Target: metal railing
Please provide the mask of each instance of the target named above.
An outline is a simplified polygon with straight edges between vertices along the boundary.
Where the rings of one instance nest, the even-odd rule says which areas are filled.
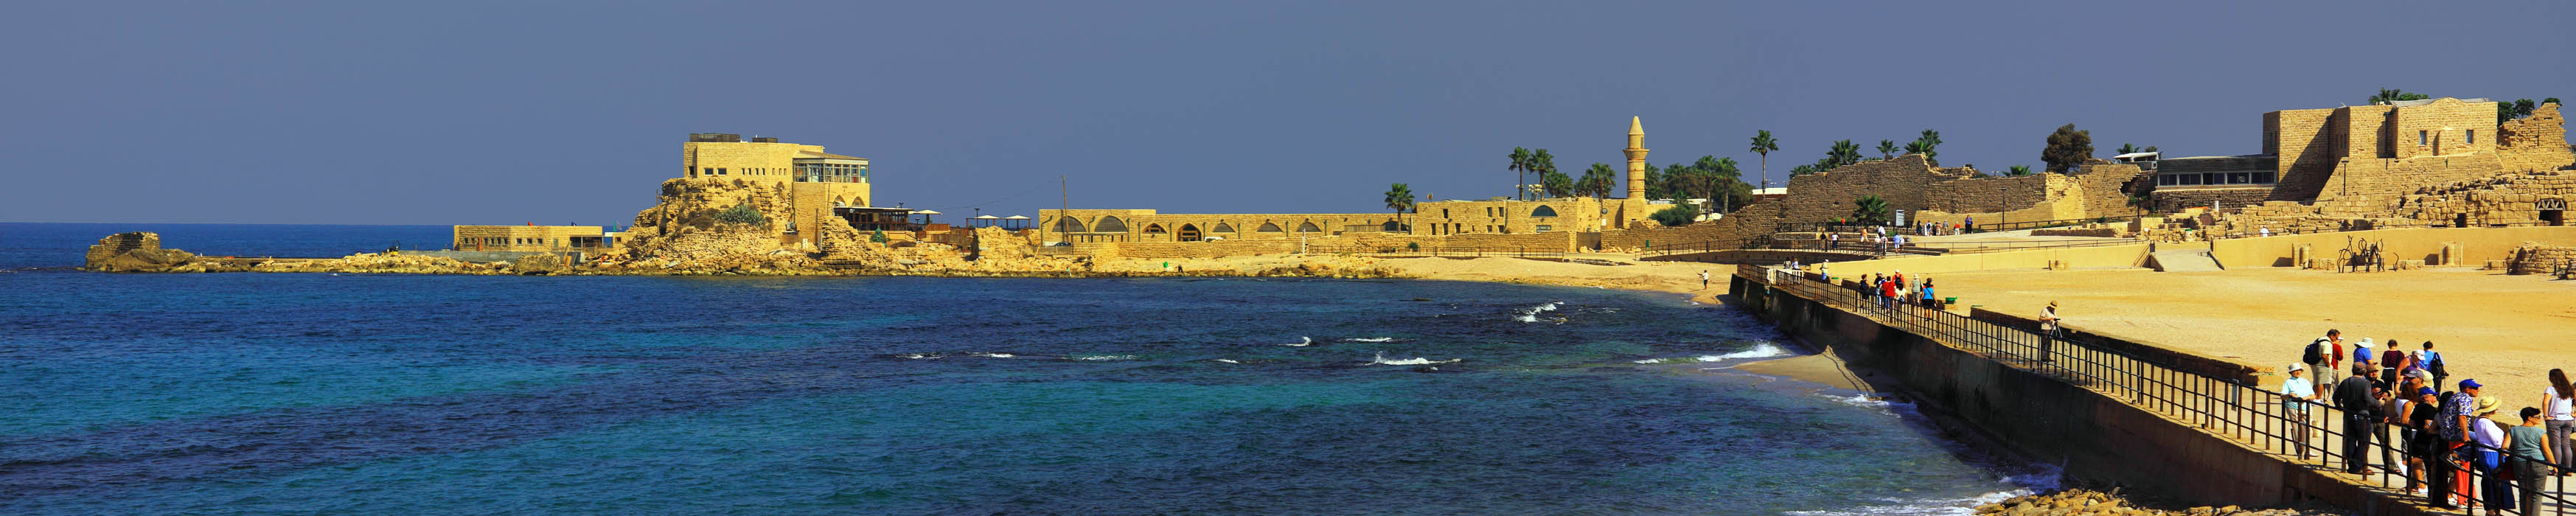
[[[1745,266],[1737,274],[1768,281],[1771,287],[1784,293],[1823,304],[2012,366],[2046,375],[2166,415],[2181,423],[2238,441],[2281,460],[2316,469],[2351,469],[2369,463],[2371,456],[2411,458],[2403,443],[2367,442],[2357,457],[2343,448],[2349,436],[2337,425],[2320,425],[2317,421],[2342,421],[2344,411],[2334,406],[2303,400],[2290,400],[2241,378],[2220,378],[2110,349],[2083,337],[2052,335],[1884,297],[1786,270],[1766,270]],[[2524,486],[2540,487],[2539,507],[2516,507],[2516,514],[2564,515],[2576,509],[2567,492],[2566,469],[2543,463],[2541,479],[2498,480],[2498,472],[2466,467],[2467,492],[2482,494],[2498,486],[2518,492]],[[2415,496],[2398,488],[2413,486],[2404,474],[2367,473],[2344,480],[2374,485],[2397,497]],[[2366,435],[2408,435],[2405,426],[2365,420]],[[2472,442],[2459,446],[2472,451],[2499,451]],[[2432,464],[2426,474],[2446,474],[2451,468]],[[2484,497],[2471,497],[2466,506],[2485,507]],[[2442,452],[2445,463],[2453,455]]]
[[[2129,238],[2125,239],[2046,240],[2010,241],[1970,241],[1930,242],[1922,244],[1927,248],[1940,249],[1946,254],[1966,254],[2045,249],[2117,246],[2147,243],[2149,240]]]

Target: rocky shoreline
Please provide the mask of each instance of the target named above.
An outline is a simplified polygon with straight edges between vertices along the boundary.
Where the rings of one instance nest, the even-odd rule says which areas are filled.
[[[2020,496],[1976,507],[1975,512],[1980,515],[2025,516],[2328,516],[2345,514],[2335,510],[2282,508],[2268,509],[2248,509],[2237,506],[2203,507],[2176,510],[2158,509],[2135,506],[2116,491],[2107,492],[2083,489],[2070,489],[2049,493]]]

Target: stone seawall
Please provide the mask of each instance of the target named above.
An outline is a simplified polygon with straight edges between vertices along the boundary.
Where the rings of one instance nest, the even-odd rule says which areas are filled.
[[[2426,514],[2416,508],[2324,473],[2286,462],[2236,440],[2210,433],[2160,412],[2049,375],[2007,364],[1830,306],[1767,288],[1758,279],[1733,276],[1730,291],[1744,301],[1740,305],[1800,340],[1823,346],[1853,365],[1883,374],[1948,429],[1975,434],[2031,459],[2061,466],[2071,478],[2193,504],[2263,506],[2288,505],[2312,500],[2368,514]]]

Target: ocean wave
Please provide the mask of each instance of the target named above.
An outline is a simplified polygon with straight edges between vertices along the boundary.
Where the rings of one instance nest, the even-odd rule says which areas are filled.
[[[1380,350],[1369,364],[1382,365],[1422,365],[1456,363],[1464,361],[1464,359],[1454,359],[1438,361],[1420,357],[1405,359],[1390,360],[1385,357],[1384,353]]]
[[[1740,360],[1758,358],[1768,358],[1788,355],[1790,353],[1770,343],[1758,343],[1752,348],[1731,353],[1685,357],[1656,358],[1637,360],[1633,363],[1644,364],[1696,362],[1710,363],[1731,360]]]
[[[1213,359],[1213,361],[1224,363],[1233,364],[1240,364],[1240,362],[1235,360],[1219,358],[1220,359]]]
[[[1109,361],[1134,360],[1140,358],[1136,355],[1071,355],[1066,357],[1068,360],[1083,361]]]
[[[1557,310],[1560,306],[1560,302],[1550,302],[1523,311],[1514,319],[1521,322],[1538,322],[1537,314],[1544,312]]]
[[[1381,343],[1394,341],[1399,339],[1391,337],[1371,337],[1369,338],[1350,338],[1340,339],[1344,342],[1362,342]]]
[[[1854,516],[1975,515],[1975,507],[2001,502],[2010,498],[2057,490],[2063,487],[2063,469],[2052,465],[2041,464],[2022,474],[2009,474],[1997,480],[2016,488],[1986,493],[1975,497],[1910,500],[1884,500],[1892,504],[1863,506],[1837,510],[1807,511],[1792,511],[1784,514],[1807,516]]]
[[[990,358],[1013,358],[1017,355],[1006,353],[974,353],[970,356],[974,356]]]
[[[1311,345],[1314,340],[1310,337],[1301,336],[1301,342],[1298,343],[1282,344],[1283,346],[1296,347],[1303,347]]]
[[[910,353],[906,354],[895,355],[899,358],[918,360],[944,358],[944,355],[933,353]]]

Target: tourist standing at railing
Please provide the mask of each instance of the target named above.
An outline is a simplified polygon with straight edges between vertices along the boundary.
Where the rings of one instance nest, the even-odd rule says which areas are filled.
[[[2053,356],[2051,352],[2053,346],[2053,341],[2058,337],[2060,325],[2060,319],[2057,312],[2058,303],[2052,299],[2043,310],[2040,320],[2041,326],[2038,360],[2042,362],[2053,362]],[[2309,397],[2314,398],[2313,386]]]
[[[2434,350],[2434,343],[2428,340],[2422,343],[2420,352],[2423,368],[2433,375],[2436,385],[2440,385],[2447,382],[2447,365],[2442,355]]]
[[[2468,451],[2473,465],[2480,474],[2479,488],[2481,500],[2490,516],[2497,515],[2503,510],[2513,510],[2515,500],[2507,486],[2504,477],[2503,451],[2509,434],[2491,417],[2502,408],[2499,398],[2481,396],[2476,400],[2477,406],[2469,423],[2474,447]]]
[[[2548,438],[2541,408],[2525,407],[2520,412],[2521,424],[2508,429],[2508,445],[2504,448],[2510,452],[2510,460],[2519,486],[2521,507],[2528,513],[2537,513],[2540,508],[2540,495],[2544,490],[2546,479],[2554,476],[2547,466],[2561,459],[2547,446]]]
[[[2371,339],[2365,337],[2359,340],[2353,350],[2353,373],[2364,378],[2375,378],[2379,376],[2376,365],[2376,352]]]
[[[1899,297],[1896,288],[1897,280],[1892,277],[1882,277],[1879,279],[1880,305],[1882,309],[1893,309],[1894,301]]]
[[[2452,488],[2452,476],[2447,441],[2443,441],[2440,421],[2445,411],[2442,402],[2443,398],[2436,388],[2427,386],[2417,390],[2417,400],[2408,419],[2410,430],[2416,436],[2409,442],[2409,449],[2416,476],[2423,477],[2422,487],[2414,489],[2414,494],[2428,495],[2429,502],[2436,507],[2449,507],[2447,494]]]
[[[1927,278],[1923,282],[1921,290],[1922,294],[1922,303],[1924,307],[1934,309],[1940,309],[1941,307],[1935,296],[1933,282]]]
[[[2345,472],[2355,474],[2363,474],[2368,467],[2368,454],[2374,427],[2379,420],[2379,400],[2374,383],[2364,365],[2355,364],[2351,376],[2346,377],[2337,383],[2333,391],[2333,402],[2344,413],[2342,454],[2345,461]]]
[[[2543,417],[2547,435],[2546,443],[2555,464],[2559,467],[2558,476],[2570,476],[2576,469],[2576,434],[2576,415],[2576,386],[2571,386],[2569,375],[2562,369],[2552,369],[2548,375],[2550,385],[2545,393]]]
[[[2482,385],[2473,379],[2464,379],[2460,383],[2458,392],[2451,393],[2443,399],[2442,414],[2439,420],[2442,436],[2443,450],[2442,470],[2459,471],[2462,463],[2473,462],[2475,453],[2468,446],[2471,441],[2478,395]],[[2474,486],[2461,482],[2455,476],[2451,484],[2453,497],[2465,501],[2472,499]]]
[[[2418,416],[2429,421],[2433,413],[2419,401],[2427,400],[2436,394],[2411,377],[2407,377],[2387,398],[2383,412],[2387,424],[2400,428],[2395,434],[2396,440],[2388,441],[2383,450],[2392,449],[2397,451],[2400,461],[2387,463],[2392,467],[2403,467],[2406,480],[2405,489],[2410,492],[2418,491],[2423,479],[2422,451],[2418,451],[2424,437],[2417,420]]]
[[[2396,341],[2391,339],[2389,349],[2381,354],[2381,359],[2378,364],[2382,381],[2386,386],[2395,387],[2403,383],[2404,371],[2408,366],[2408,355],[2393,348],[2397,346]],[[2411,392],[2410,388],[2398,392]]]
[[[2289,422],[2289,444],[2301,460],[2308,458],[2309,434],[2308,428],[2310,423],[2308,404],[2318,398],[2314,385],[2303,375],[2307,365],[2295,363],[2288,367],[2287,377],[2280,388],[2283,398],[2284,416]]]

